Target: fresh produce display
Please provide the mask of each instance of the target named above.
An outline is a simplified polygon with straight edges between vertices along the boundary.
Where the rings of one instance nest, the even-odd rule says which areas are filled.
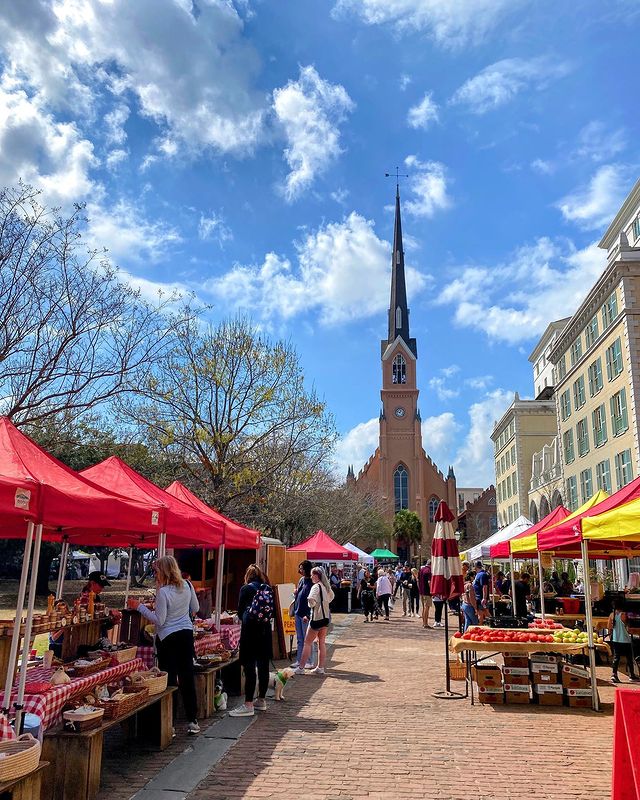
[[[582,631],[576,628],[571,630],[567,629],[560,631],[554,632],[553,637],[555,642],[574,644],[577,643],[586,645],[588,642],[588,635],[586,631]],[[594,636],[594,641],[598,643],[603,643],[604,641],[603,637],[599,636]]]
[[[507,629],[473,628],[463,634],[455,633],[454,638],[479,642],[499,642],[522,643],[536,642],[541,643],[553,643],[555,640],[552,634],[536,633],[528,630],[518,629]]]
[[[564,628],[563,624],[550,620],[536,620],[528,624],[528,629],[539,630],[559,630]]]

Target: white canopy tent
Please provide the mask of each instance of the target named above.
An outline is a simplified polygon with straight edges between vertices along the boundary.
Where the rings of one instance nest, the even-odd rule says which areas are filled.
[[[349,542],[344,544],[345,548],[357,554],[359,561],[371,565],[374,563],[374,558],[356,546]]]
[[[531,527],[533,523],[527,518],[521,515],[516,520],[505,527],[499,530],[482,542],[468,549],[463,555],[465,559],[472,563],[477,560],[486,559],[490,558],[490,550],[491,546],[510,539]]]

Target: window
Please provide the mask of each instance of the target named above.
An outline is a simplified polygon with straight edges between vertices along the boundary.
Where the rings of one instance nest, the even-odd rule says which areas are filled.
[[[610,326],[613,321],[617,316],[618,313],[617,308],[617,299],[615,291],[605,303],[602,308],[602,315],[603,331]]]
[[[571,346],[570,351],[570,356],[571,366],[574,366],[578,362],[582,355],[582,350],[581,337],[578,337]]]
[[[580,376],[574,383],[573,386],[574,406],[576,410],[577,410],[583,406],[585,402],[585,391],[584,376]]]
[[[511,476],[510,474],[507,478],[506,482],[507,498],[511,497],[512,493],[511,486]]]
[[[622,389],[610,398],[612,425],[612,432],[615,437],[628,429],[628,421],[626,401],[626,394],[625,389]]]
[[[576,429],[576,434],[578,449],[578,453],[581,457],[587,454],[589,450],[588,427],[586,417],[577,422]]]
[[[607,441],[606,426],[606,413],[604,404],[602,404],[592,412],[594,447],[599,447]]]
[[[409,505],[408,500],[408,473],[406,467],[400,463],[394,473],[394,485],[395,507],[395,512],[405,509],[408,509]]]
[[[634,242],[640,238],[640,215],[632,222],[632,234]]]
[[[392,382],[395,384],[406,384],[406,363],[404,358],[401,354],[397,354],[394,359],[392,369]]]
[[[398,330],[402,328],[402,310],[399,305],[396,309],[395,316],[395,326]]]
[[[430,498],[429,505],[429,522],[431,523],[435,522],[435,516],[440,502],[439,498],[435,497]]]
[[[611,381],[622,372],[623,366],[621,344],[621,339],[617,338],[609,348],[607,348],[605,356],[608,380]]]
[[[577,509],[578,503],[577,480],[575,476],[569,477],[566,482],[567,490],[568,506],[569,510],[573,511]]]
[[[580,477],[581,499],[584,504],[593,494],[592,477],[592,471],[590,468],[584,470],[580,473]]]
[[[617,487],[619,489],[631,482],[633,477],[631,459],[631,450],[629,449],[615,455],[615,463]]]
[[[596,480],[597,488],[606,492],[611,493],[611,484],[610,465],[609,458],[596,464]]]
[[[516,460],[516,448],[515,444],[514,444],[511,449],[511,461],[515,466]]]
[[[518,488],[517,477],[517,473],[513,473],[512,476],[512,485],[513,493],[517,495]]]
[[[563,435],[564,454],[565,458],[565,463],[571,463],[575,457],[573,439],[573,430],[567,430]]]
[[[588,376],[590,396],[592,397],[602,389],[603,383],[601,363],[601,358],[597,358],[588,368]]]
[[[560,403],[561,417],[562,421],[563,421],[569,418],[571,414],[571,407],[570,390],[568,389],[560,395]]]
[[[497,497],[498,503],[502,503],[502,488],[501,483],[499,483],[497,489]]]
[[[559,360],[557,366],[557,374],[559,382],[565,377],[566,373],[566,365],[565,354],[563,354]]]
[[[598,325],[597,316],[594,316],[590,322],[585,329],[585,339],[586,349],[588,349],[594,344],[598,337]]]

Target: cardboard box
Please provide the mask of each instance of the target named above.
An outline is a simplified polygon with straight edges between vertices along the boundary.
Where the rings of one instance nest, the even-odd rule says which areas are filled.
[[[491,704],[504,704],[505,700],[502,686],[498,687],[478,687],[478,698],[480,703]]]
[[[554,685],[558,684],[559,679],[559,674],[557,670],[553,672],[538,672],[532,674],[532,681],[534,686],[539,685]],[[559,684],[561,686],[563,684]]]
[[[551,664],[544,662],[540,663],[533,661],[531,663],[531,673],[533,676],[534,681],[537,680],[538,675],[542,675],[545,671],[548,675],[553,675],[554,679],[558,677],[558,664]]]
[[[528,667],[504,667],[503,670],[505,687],[507,683],[523,686],[529,686],[530,682],[529,671]]]
[[[504,667],[521,668],[528,667],[529,663],[528,657],[526,654],[514,653],[503,653]]]
[[[530,657],[531,664],[535,663],[558,664],[562,661],[562,656],[558,654],[548,653],[532,653]]]
[[[505,699],[507,704],[529,704],[530,700],[529,685],[523,685],[511,683],[505,683]]]
[[[502,674],[496,663],[479,664],[472,668],[472,675],[473,679],[477,684],[479,688],[500,688],[502,691]]]
[[[591,687],[591,679],[590,672],[582,667],[565,664],[562,668],[562,683],[565,689],[587,689]]]
[[[564,690],[562,684],[557,684],[534,685],[533,690],[533,700],[540,705],[551,706],[562,706],[564,701]]]
[[[592,688],[569,688],[565,690],[565,701],[569,707],[588,708],[593,708]]]

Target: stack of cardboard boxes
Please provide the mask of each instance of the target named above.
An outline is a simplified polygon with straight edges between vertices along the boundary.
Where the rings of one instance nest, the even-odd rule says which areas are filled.
[[[478,690],[478,695],[480,703],[501,704],[528,704],[532,701],[540,705],[560,706],[564,703],[571,707],[592,708],[592,698],[590,673],[583,667],[562,663],[562,657],[555,654],[516,654],[504,653],[504,665],[501,670],[495,661],[485,660],[477,664],[472,671]]]

